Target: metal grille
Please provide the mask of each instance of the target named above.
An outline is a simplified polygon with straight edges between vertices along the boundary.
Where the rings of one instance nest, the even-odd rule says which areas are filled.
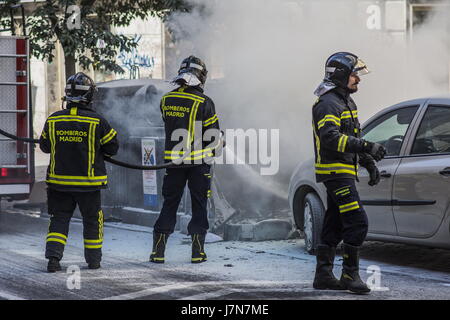
[[[16,82],[16,66],[15,59],[7,58],[2,58],[0,61],[0,70],[3,70],[0,74],[0,82]],[[12,39],[0,38],[0,54],[9,54],[13,55],[16,54],[16,39]],[[3,101],[3,95],[2,98]]]
[[[0,141],[0,166],[9,165],[17,165],[17,144],[13,141],[5,141],[3,140],[8,138],[1,136],[0,137],[3,141]],[[17,134],[17,114],[1,114],[1,121],[0,121],[2,129],[8,132],[13,134]]]
[[[4,37],[0,37],[0,52],[3,54],[16,54],[16,43],[17,39],[16,38]]]
[[[11,111],[17,110],[17,87],[15,86],[0,86],[0,110]],[[0,123],[3,124],[4,120],[3,121],[3,117],[1,117]]]

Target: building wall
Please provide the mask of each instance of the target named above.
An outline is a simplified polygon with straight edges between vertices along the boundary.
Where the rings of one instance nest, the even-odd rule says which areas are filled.
[[[151,17],[145,20],[138,19],[133,22],[130,26],[112,29],[115,33],[134,37],[139,46],[130,53],[120,52],[116,62],[127,72],[122,75],[116,75],[116,79],[128,79],[132,77],[141,78],[149,78],[162,79],[165,77],[164,56],[164,27],[160,18]]]

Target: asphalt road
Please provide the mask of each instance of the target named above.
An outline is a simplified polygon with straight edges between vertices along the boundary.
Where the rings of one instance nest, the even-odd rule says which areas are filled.
[[[258,300],[269,299],[421,299],[450,299],[450,270],[448,266],[450,259],[450,251],[377,243],[369,243],[364,247],[361,274],[364,279],[372,277],[371,284],[378,288],[369,295],[361,296],[346,292],[318,291],[311,288],[316,258],[304,253],[302,240],[255,242],[216,242],[212,236],[206,245],[209,261],[198,265],[190,264],[190,241],[186,236],[176,233],[169,238],[165,264],[158,265],[147,262],[151,246],[151,229],[114,223],[105,223],[105,243],[103,253],[102,270],[88,270],[84,261],[82,245],[82,226],[79,221],[73,221],[62,264],[64,271],[53,274],[46,273],[46,261],[44,257],[45,237],[49,220],[23,211],[10,210],[0,213],[0,299],[52,299],[100,300],[179,299],[183,300],[246,299]],[[336,266],[335,273],[339,276],[340,266]],[[379,277],[372,276],[379,271]]]

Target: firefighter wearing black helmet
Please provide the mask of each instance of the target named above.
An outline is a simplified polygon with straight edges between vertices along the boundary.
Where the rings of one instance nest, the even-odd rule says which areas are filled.
[[[183,60],[177,76],[173,81],[177,88],[163,96],[161,103],[161,111],[165,126],[165,162],[180,161],[180,165],[166,170],[162,190],[164,201],[160,215],[154,226],[153,239],[153,248],[150,257],[150,261],[156,263],[164,263],[165,259],[164,255],[166,243],[170,234],[174,232],[177,210],[187,182],[191,194],[192,210],[192,217],[188,227],[188,232],[191,236],[192,242],[192,263],[200,263],[206,261],[207,257],[204,248],[205,237],[209,227],[207,213],[207,202],[210,195],[211,177],[210,166],[207,161],[214,156],[215,149],[218,143],[219,122],[212,99],[205,95],[203,90],[207,77],[206,65],[200,59],[192,56]],[[211,140],[203,139],[202,131],[206,135],[211,132]]]
[[[386,150],[382,145],[361,139],[361,133],[357,107],[350,95],[357,91],[361,76],[369,72],[364,62],[355,55],[347,52],[339,52],[328,58],[325,68],[325,78],[315,92],[319,98],[312,108],[315,155],[315,168],[316,180],[325,184],[327,191],[327,207],[322,228],[321,243],[317,249],[317,264],[315,277],[313,285],[316,289],[350,290],[357,293],[367,293],[371,291],[359,276],[359,248],[365,240],[368,230],[368,219],[360,200],[355,183],[357,179],[358,164],[366,168],[370,175],[369,185],[374,186],[379,182],[380,176],[375,163],[385,156]],[[343,240],[343,268],[340,280],[335,278],[332,271],[337,245]]]
[[[99,269],[101,263],[103,236],[103,213],[101,207],[100,190],[107,187],[107,174],[103,157],[116,155],[118,148],[117,133],[105,119],[92,110],[91,102],[96,88],[94,83],[85,73],[78,73],[68,78],[64,99],[67,103],[67,108],[52,114],[47,120],[40,138],[40,147],[43,152],[50,154],[50,162],[47,172],[46,182],[48,186],[48,209],[50,216],[50,224],[46,240],[46,249],[45,256],[49,260],[47,270],[51,272],[62,270],[59,261],[63,258],[63,251],[68,240],[69,224],[77,204],[83,217],[85,258],[90,269]]]

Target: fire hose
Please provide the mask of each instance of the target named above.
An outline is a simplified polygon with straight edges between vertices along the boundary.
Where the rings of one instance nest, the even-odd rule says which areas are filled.
[[[132,164],[127,163],[114,159],[111,157],[105,156],[104,160],[115,165],[130,169],[150,171],[153,170],[159,170],[177,166],[185,159],[190,155],[190,151],[187,151],[185,156],[178,159],[176,164],[174,161],[159,165],[148,166]],[[18,137],[14,135],[0,129],[0,134],[6,136],[6,137],[16,141],[21,141],[27,143],[34,144],[38,144],[41,142],[37,139]],[[214,149],[216,150],[220,147],[221,143]],[[221,138],[222,144],[224,144],[223,138]]]

